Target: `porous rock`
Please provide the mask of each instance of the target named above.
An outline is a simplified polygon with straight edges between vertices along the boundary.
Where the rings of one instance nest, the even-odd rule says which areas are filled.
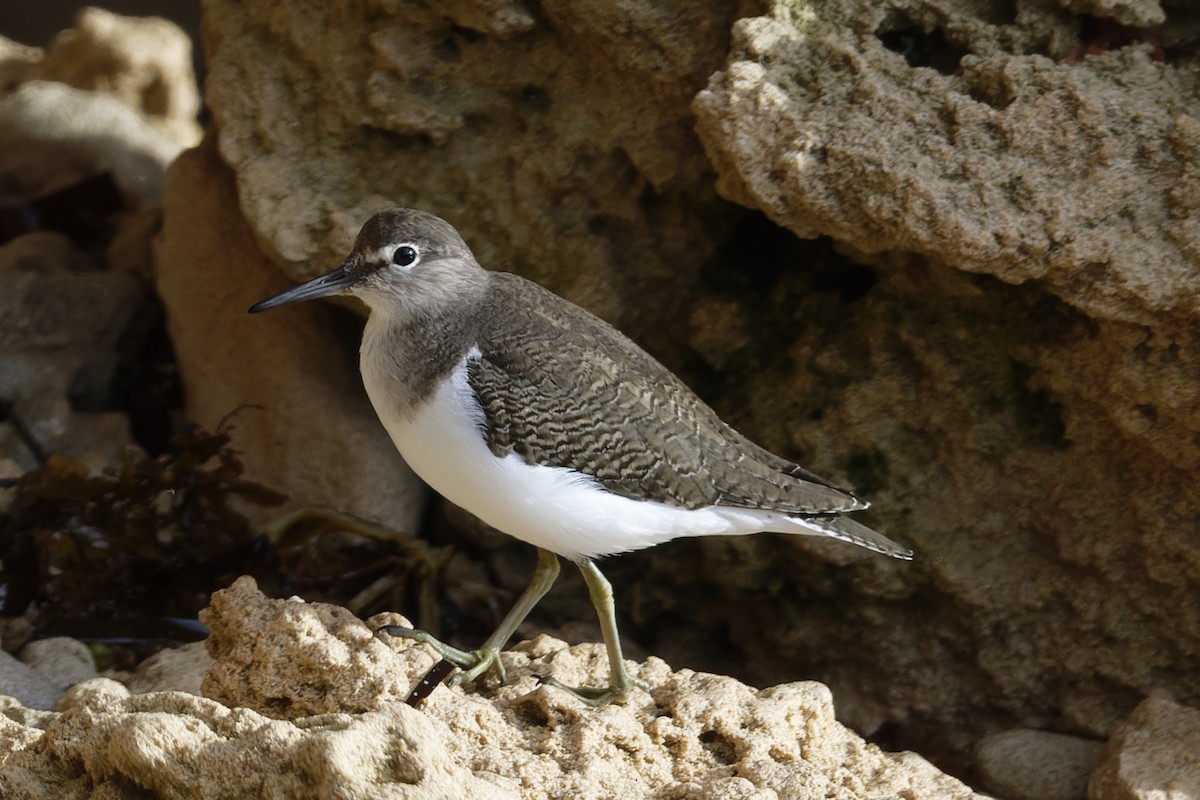
[[[1092,800],[1182,800],[1200,795],[1200,708],[1183,706],[1165,698],[1153,697],[1141,703],[1133,713],[1114,730],[1102,763],[1090,779],[1088,797]]]
[[[36,743],[42,736],[42,731],[47,723],[53,719],[53,712],[32,708],[23,704],[21,699],[6,693],[0,693],[0,771],[8,756]],[[5,654],[0,654],[0,661],[10,657]]]
[[[282,601],[268,601],[251,578],[241,578],[227,589],[213,594],[211,606],[202,612],[199,620],[212,631],[205,644],[213,663],[200,684],[203,694],[232,706],[254,707],[274,716],[291,718],[343,711],[360,712],[406,698],[410,688],[408,670],[394,669],[390,650],[348,610],[333,605],[305,603],[298,598]]]
[[[192,43],[186,33],[173,23],[162,18],[122,16],[96,7],[85,7],[78,12],[75,27],[59,33],[48,45],[39,66],[43,80],[56,81],[79,89],[111,95],[138,113],[151,125],[180,146],[191,146],[199,141],[201,133],[197,118],[200,107],[199,91],[192,64]]]
[[[770,442],[800,442],[814,463],[842,463],[855,488],[874,502],[881,528],[914,543],[918,559],[906,574],[862,566],[842,575],[807,566],[786,542],[765,545],[784,559],[763,565],[745,542],[714,542],[661,575],[696,575],[733,563],[742,586],[803,573],[805,589],[738,609],[762,627],[730,626],[759,682],[779,678],[780,652],[809,652],[807,671],[831,683],[846,719],[866,731],[891,718],[960,749],[975,735],[1012,726],[1010,713],[1030,727],[1067,729],[1101,738],[1147,694],[1162,687],[1185,699],[1200,698],[1200,634],[1193,590],[1200,581],[1195,509],[1200,506],[1200,279],[1199,235],[1200,107],[1195,92],[1194,24],[1180,11],[1180,48],[1167,57],[1134,35],[1081,55],[1080,20],[1047,7],[914,0],[896,4],[774,2],[767,13],[737,21],[728,61],[695,100],[698,128],[725,196],[755,208],[797,236],[833,240],[790,249],[818,261],[810,278],[799,269],[776,280],[766,301],[787,344],[787,364],[764,359],[750,386],[723,390],[718,406],[738,398]],[[713,305],[704,318],[732,319],[735,336],[754,335],[771,316]],[[715,366],[736,371],[747,351],[729,354],[703,340]],[[654,601],[682,590],[680,579],[647,588]],[[894,599],[863,607],[863,592]],[[851,269],[832,250],[871,267]]]
[[[1193,188],[1200,182],[1200,125],[1195,97],[1184,90],[1192,64],[1156,62],[1149,46],[1126,46],[1072,62],[1052,59],[1053,46],[1018,27],[993,24],[979,9],[947,3],[913,2],[900,9],[834,3],[809,18],[793,15],[791,3],[776,3],[770,15],[738,20],[728,64],[695,99],[699,131],[720,173],[721,190],[803,237],[828,235],[864,254],[905,253],[1017,284],[1032,281],[1093,317],[1152,324],[1163,314],[1190,314],[1200,300]],[[912,46],[934,48],[937,35],[945,39],[941,51],[905,54],[888,49],[899,29],[919,40]]]
[[[617,597],[651,650],[767,685],[805,675],[830,683],[844,718],[863,731],[888,730],[962,755],[982,736],[1014,725],[1103,736],[1155,687],[1200,698],[1200,632],[1192,609],[1200,567],[1194,540],[1200,460],[1200,325],[1197,321],[1197,119],[1189,25],[1165,26],[1166,59],[1153,41],[1131,40],[1091,54],[1078,18],[1058,4],[923,0],[771,4],[767,13],[735,23],[733,4],[389,3],[331,8],[315,2],[238,3],[206,2],[209,91],[221,156],[233,169],[238,202],[256,239],[298,279],[335,265],[370,212],[393,203],[426,207],[456,224],[487,266],[515,268],[615,322],[692,381],[723,415],[761,443],[857,490],[876,504],[870,521],[918,550],[913,565],[890,564],[840,545],[779,537],[681,542],[611,562]],[[766,213],[775,226],[713,198],[694,122],[726,198]],[[1152,4],[1092,2],[1090,12],[1136,8],[1144,20]]]
[[[666,309],[678,320],[696,276],[724,223],[709,212],[714,200],[708,168],[691,128],[688,102],[721,61],[736,2],[601,3],[464,1],[432,5],[416,2],[353,2],[335,12],[324,2],[253,3],[207,0],[203,22],[209,71],[206,88],[222,156],[234,171],[240,208],[268,254],[282,261],[292,279],[310,278],[339,262],[370,213],[394,204],[419,207],[442,215],[460,230],[484,264],[522,272],[634,331],[661,331]],[[660,352],[679,351],[679,328],[655,339]],[[649,290],[660,297],[657,309],[625,301]]]
[[[244,578],[216,596],[207,617],[214,665],[204,683],[206,698],[171,691],[134,696],[114,682],[96,678],[72,689],[49,719],[6,708],[0,718],[0,790],[5,797],[82,796],[87,786],[117,797],[126,786],[182,798],[246,796],[268,781],[278,797],[308,796],[334,785],[347,797],[650,797],[688,799],[900,796],[933,799],[980,797],[914,754],[885,754],[836,722],[829,690],[816,683],[789,684],[758,691],[729,678],[671,669],[657,658],[631,666],[635,674],[657,686],[651,695],[637,690],[626,703],[594,710],[559,690],[539,684],[539,675],[551,674],[567,682],[595,684],[605,679],[606,666],[601,645],[574,646],[543,635],[502,655],[510,678],[502,687],[487,679],[471,690],[438,686],[417,710],[401,702],[407,691],[436,661],[426,646],[372,633],[379,624],[406,622],[392,613],[362,623],[340,608],[263,597],[250,578]]]
[[[0,743],[22,735],[26,740],[0,766],[0,791],[7,799],[117,797],[147,794],[183,798],[257,797],[269,784],[271,796],[293,798],[332,795],[360,798],[512,797],[453,762],[441,740],[441,733],[419,712],[398,703],[362,715],[332,714],[293,722],[268,718],[250,709],[226,707],[212,700],[176,692],[131,695],[119,684],[102,678],[82,683],[67,694],[39,737],[24,726],[0,726]]]
[[[1094,15],[1101,18],[1109,18],[1125,26],[1136,28],[1145,28],[1160,25],[1168,18],[1159,0],[1060,0],[1061,5],[1077,13]]]
[[[109,170],[130,204],[145,207],[158,201],[166,164],[183,148],[199,141],[199,91],[191,64],[191,41],[179,27],[163,19],[124,17],[94,7],[80,10],[76,28],[61,32],[46,51],[0,38],[0,175],[0,203],[25,202]]]
[[[0,396],[37,442],[32,447],[13,425],[0,425],[0,452],[24,471],[36,466],[39,451],[67,455],[97,469],[117,463],[132,439],[128,417],[111,409],[118,391],[115,379],[122,355],[117,345],[135,322],[147,320],[147,243],[156,230],[165,167],[183,145],[197,139],[198,93],[190,63],[190,44],[180,29],[161,20],[134,20],[87,8],[79,17],[80,27],[59,37],[49,53],[0,40],[0,206],[18,206],[74,187],[83,180],[110,172],[131,214],[94,214],[87,227],[109,226],[117,231],[108,269],[102,269],[58,234],[43,232],[20,236],[0,250]],[[24,223],[60,227],[62,213],[48,207],[20,211]]]

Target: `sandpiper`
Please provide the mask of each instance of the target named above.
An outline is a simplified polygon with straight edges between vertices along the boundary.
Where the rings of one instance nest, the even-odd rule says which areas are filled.
[[[680,537],[777,532],[829,536],[899,559],[911,559],[911,551],[844,515],[870,505],[803,468],[756,445],[730,427],[671,372],[617,330],[585,310],[519,276],[484,269],[452,225],[423,211],[395,208],[376,214],[363,226],[347,259],[333,271],[253,305],[253,313],[296,301],[346,293],[359,297],[370,310],[360,350],[361,374],[372,405],[404,460],[438,493],[495,528],[538,547],[538,564],[530,585],[481,649],[471,652],[447,646],[426,632],[390,625],[385,631],[426,642],[462,670],[450,682],[463,685],[490,671],[505,680],[499,653],[509,638],[558,577],[560,555],[579,566],[598,614],[609,660],[609,685],[601,688],[577,688],[546,680],[595,705],[625,697],[634,686],[648,688],[630,675],[623,660],[610,585],[594,563],[599,558],[652,546]]]

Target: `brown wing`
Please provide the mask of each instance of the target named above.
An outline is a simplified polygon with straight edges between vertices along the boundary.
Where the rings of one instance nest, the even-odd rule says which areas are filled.
[[[727,425],[687,387],[640,348],[606,323],[518,276],[495,273],[479,331],[481,357],[468,363],[468,379],[485,413],[488,445],[498,456],[516,452],[529,463],[565,467],[591,476],[612,492],[632,498],[652,499],[686,508],[720,505],[767,509],[798,515],[825,514],[864,509],[867,504],[749,441]],[[504,315],[503,343],[493,327]]]

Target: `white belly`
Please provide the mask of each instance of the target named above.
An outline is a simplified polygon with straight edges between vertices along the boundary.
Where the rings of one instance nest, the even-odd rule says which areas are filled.
[[[369,367],[364,363],[364,381],[373,406],[401,455],[417,474],[438,493],[500,531],[573,560],[607,555],[649,547],[680,536],[753,533],[766,530],[773,521],[785,531],[798,526],[780,515],[725,507],[688,510],[657,502],[632,500],[606,491],[591,477],[566,468],[529,465],[515,453],[501,459],[490,451],[481,432],[485,417],[468,383],[465,359],[430,400],[404,419],[387,400],[385,382],[371,379]]]

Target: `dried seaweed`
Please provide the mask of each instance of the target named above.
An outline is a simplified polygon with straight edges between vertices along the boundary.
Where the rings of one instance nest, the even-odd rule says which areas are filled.
[[[169,452],[151,460],[131,449],[119,467],[96,476],[81,465],[61,456],[50,456],[41,467],[20,477],[6,492],[12,495],[7,510],[0,517],[0,615],[32,613],[35,630],[89,637],[90,621],[120,618],[145,620],[193,617],[208,602],[208,594],[244,572],[273,571],[273,550],[232,505],[234,497],[261,506],[277,505],[285,499],[281,494],[242,477],[243,467],[224,429],[211,434],[193,426],[172,438]]]
[[[152,459],[131,448],[120,466],[98,475],[69,459],[56,455],[1,490],[11,495],[7,511],[0,513],[0,616],[26,616],[30,636],[67,635],[87,641],[131,645],[202,639],[207,633],[194,619],[214,590],[225,587],[242,574],[254,575],[263,591],[272,597],[298,594],[308,599],[344,604],[363,617],[384,610],[406,609],[425,626],[440,629],[450,550],[360,519],[318,507],[287,511],[260,532],[237,509],[235,499],[266,507],[280,505],[283,495],[243,477],[243,466],[224,427],[212,434],[193,426],[172,438],[167,453]]]

